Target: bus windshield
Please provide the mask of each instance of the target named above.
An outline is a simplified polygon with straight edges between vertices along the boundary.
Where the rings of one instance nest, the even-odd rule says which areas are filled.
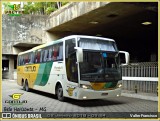
[[[118,51],[118,50],[114,41],[109,40],[107,41],[108,40],[93,39],[84,38],[80,38],[79,43],[79,47],[80,47],[84,50],[94,50],[99,51],[97,50],[104,51],[109,51],[113,52]]]
[[[83,47],[83,61],[84,62],[80,63],[80,79],[84,81],[97,82],[106,82],[117,81],[121,79],[121,72],[119,66],[119,60],[118,51],[116,46],[114,42],[110,41],[99,40],[91,39],[89,40],[88,38],[85,42],[85,39],[82,39],[82,42],[80,39],[79,44],[79,45],[82,49]]]

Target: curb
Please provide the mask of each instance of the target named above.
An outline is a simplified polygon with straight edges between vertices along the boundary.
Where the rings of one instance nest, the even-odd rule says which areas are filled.
[[[158,97],[154,96],[147,96],[140,94],[142,95],[138,94],[134,94],[126,93],[121,93],[122,96],[135,98],[144,99],[144,100],[157,101],[158,103]]]

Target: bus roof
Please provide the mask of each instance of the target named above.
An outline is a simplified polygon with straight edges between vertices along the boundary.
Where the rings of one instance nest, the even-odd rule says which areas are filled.
[[[38,49],[40,49],[44,47],[45,47],[58,43],[62,42],[68,39],[75,38],[85,38],[92,39],[90,38],[105,40],[106,41],[110,41],[115,42],[113,39],[101,37],[94,36],[82,35],[69,35],[71,36],[67,36],[61,39],[56,40],[49,42],[46,43],[32,48],[32,49],[22,52],[21,52],[17,55],[20,55],[34,51]]]
[[[76,38],[76,37],[83,38],[92,38],[104,40],[109,41],[113,41],[114,43],[114,40],[109,38],[99,37],[95,36],[81,35],[72,35],[62,38],[63,39]]]

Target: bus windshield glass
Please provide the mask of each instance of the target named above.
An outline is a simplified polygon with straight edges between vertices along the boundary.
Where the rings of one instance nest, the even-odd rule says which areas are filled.
[[[82,49],[89,50],[95,50],[106,51],[110,51],[115,52],[113,51],[118,51],[116,45],[114,41],[109,41],[105,40],[95,39],[81,38],[79,41],[79,45]]]
[[[80,63],[80,79],[84,81],[97,82],[108,82],[117,81],[121,79],[121,72],[119,66],[119,58],[118,51],[116,45],[114,41],[110,41],[93,39],[80,39],[79,42],[79,48],[80,46],[83,50],[83,61],[84,62]]]

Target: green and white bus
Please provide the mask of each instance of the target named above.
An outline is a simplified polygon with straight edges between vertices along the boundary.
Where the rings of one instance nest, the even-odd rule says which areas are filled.
[[[122,65],[127,65],[129,62],[129,52],[119,51],[117,48],[115,41],[112,39],[100,37],[79,35],[72,35],[63,38],[56,41],[52,41],[48,43],[35,47],[27,51],[19,53],[18,57],[17,72],[17,84],[23,86],[24,90],[28,91],[31,89],[42,91],[49,93],[55,94],[61,102],[67,97],[80,100],[93,99],[98,99],[112,97],[121,96],[122,76],[121,71],[120,54],[118,53],[123,53],[125,56],[125,64]]]

